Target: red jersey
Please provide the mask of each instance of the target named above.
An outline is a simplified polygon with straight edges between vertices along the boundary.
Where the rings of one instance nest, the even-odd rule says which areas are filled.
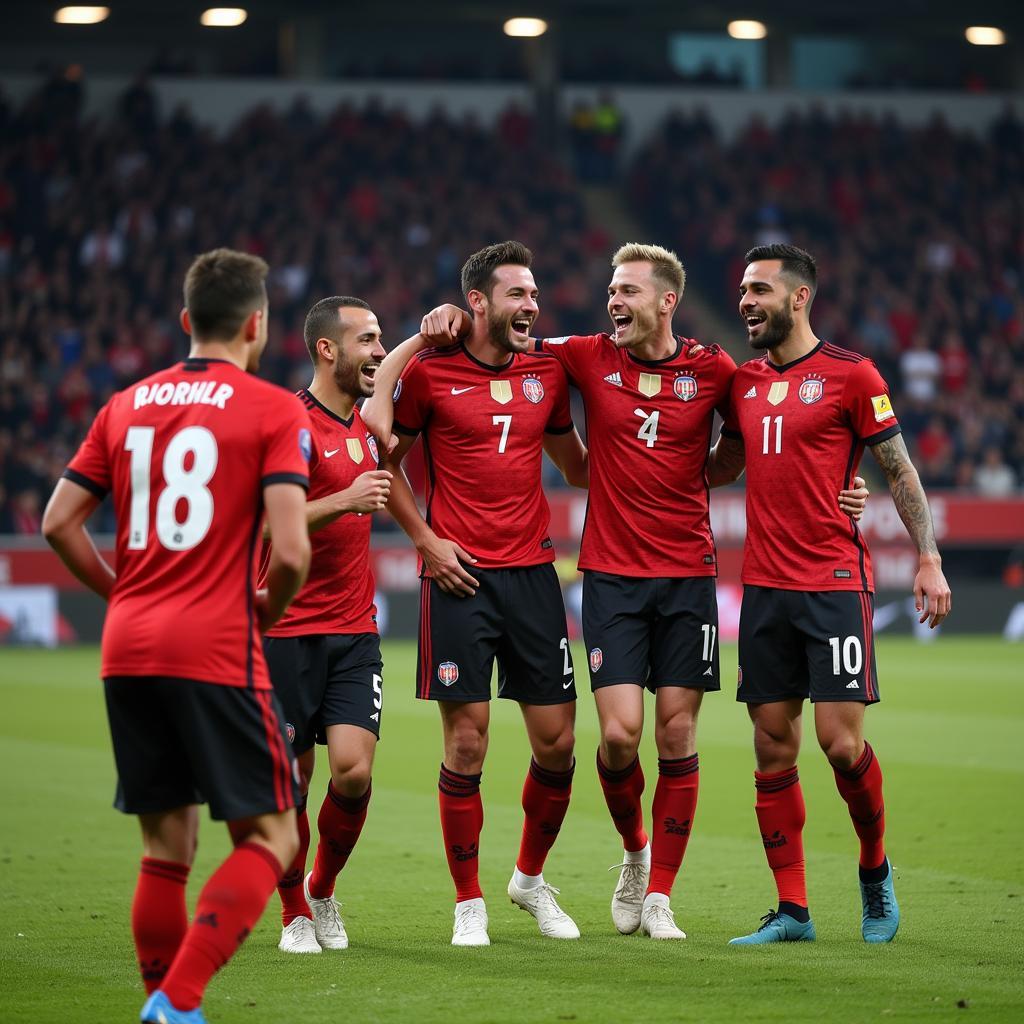
[[[747,484],[745,552],[742,579],[745,584],[804,591],[873,591],[870,555],[856,523],[838,508],[837,492],[851,487],[865,445],[874,445],[900,432],[885,382],[871,360],[826,342],[786,366],[775,366],[764,356],[741,365],[732,385],[732,415],[722,432],[742,437],[745,450]]]
[[[426,520],[439,536],[453,540],[478,559],[476,566],[488,568],[529,566],[554,561],[554,549],[548,536],[550,513],[541,482],[544,433],[566,433],[572,429],[566,376],[554,357],[541,353],[515,353],[503,367],[488,366],[473,357],[463,345],[421,352],[406,368],[396,388],[394,430],[408,435],[423,431],[428,480]]]
[[[224,360],[187,359],[116,394],[101,410],[64,475],[101,498],[111,491],[117,508],[116,579],[106,615],[102,644],[102,676],[168,676],[238,687],[271,688],[254,613],[255,582],[263,515],[262,489],[269,484],[294,482],[306,488],[310,442],[309,417],[296,397]]]
[[[376,633],[375,589],[369,557],[372,516],[347,513],[310,535],[312,554],[308,579],[279,622],[267,633],[271,636]],[[367,430],[356,408],[346,421],[324,407],[307,389],[297,393],[308,410],[312,431],[309,500],[315,500],[348,488],[360,474],[378,468],[377,442]],[[266,545],[259,579],[262,587],[268,565],[270,548]]]
[[[586,406],[590,477],[587,513],[578,568],[631,577],[696,577],[717,575],[716,550],[709,518],[707,464],[715,410],[725,415],[735,363],[722,349],[679,337],[674,354],[660,361],[645,361],[616,346],[607,334],[551,339],[537,344],[556,356],[582,394]]]

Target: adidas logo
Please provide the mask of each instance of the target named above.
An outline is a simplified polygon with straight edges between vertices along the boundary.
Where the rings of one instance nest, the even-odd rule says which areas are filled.
[[[607,382],[615,386],[622,386],[621,372],[614,372],[602,378]]]
[[[851,680],[846,686],[847,689],[859,689],[859,683],[855,680]]]
[[[752,386],[745,394],[743,397],[746,399],[755,398],[756,396],[756,386]]]
[[[704,676],[713,676],[713,666],[709,666],[703,673]]]

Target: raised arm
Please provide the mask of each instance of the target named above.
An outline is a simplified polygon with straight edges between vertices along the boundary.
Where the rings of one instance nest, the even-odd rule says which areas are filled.
[[[920,622],[928,621],[930,628],[934,628],[948,615],[951,608],[951,593],[941,569],[941,558],[936,544],[930,508],[916,469],[911,461],[902,434],[897,434],[871,447],[874,457],[886,475],[895,506],[919,554],[919,569],[914,580],[914,592],[917,611],[921,613]]]
[[[63,477],[58,482],[45,510],[42,523],[42,534],[74,576],[104,599],[108,599],[116,578],[115,572],[99,553],[85,525],[89,517],[100,503],[99,498],[86,488]]]
[[[393,395],[398,381],[407,364],[419,352],[437,343],[426,340],[423,334],[416,334],[400,344],[387,355],[374,375],[374,394],[364,401],[360,409],[361,418],[369,430],[381,441],[384,448],[393,447],[392,431],[394,415]]]
[[[585,488],[589,487],[589,454],[574,426],[569,432],[558,434],[547,433],[544,437],[544,450],[570,486]]]

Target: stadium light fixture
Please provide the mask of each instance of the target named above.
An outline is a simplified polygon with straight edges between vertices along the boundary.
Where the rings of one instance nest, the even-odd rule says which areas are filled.
[[[71,24],[82,25],[97,24],[107,19],[110,13],[109,7],[101,6],[67,6],[58,9],[54,14],[54,22],[61,24]]]
[[[512,37],[523,37],[530,38],[542,36],[548,30],[548,23],[542,19],[531,17],[515,17],[505,21],[503,28],[505,35]]]
[[[754,20],[735,20],[728,23],[727,32],[731,38],[745,40],[757,40],[765,38],[767,34],[765,23]]]
[[[970,44],[981,46],[996,46],[1005,44],[1005,34],[1001,29],[991,26],[970,26],[965,31],[965,37]]]
[[[207,27],[236,27],[242,24],[247,20],[248,14],[247,10],[240,8],[211,8],[204,11],[200,17],[201,24]]]

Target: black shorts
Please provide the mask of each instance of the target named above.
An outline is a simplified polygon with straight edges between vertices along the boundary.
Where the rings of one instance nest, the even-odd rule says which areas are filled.
[[[808,697],[813,701],[874,703],[879,700],[872,626],[874,599],[871,593],[851,591],[813,592],[777,589],[745,585],[739,627],[739,670],[737,700],[747,703],[764,703]]]
[[[103,680],[118,777],[115,807],[125,813],[138,815],[168,811],[186,805],[207,802],[213,819],[231,821],[295,808],[298,798],[299,769],[288,743],[280,707],[273,692],[166,677],[110,677]]]
[[[587,570],[584,574],[582,605],[583,632],[588,654],[592,690],[620,683],[635,683],[654,691],[661,686],[679,686],[711,691],[720,690],[716,586],[714,577],[664,578],[634,578]]]
[[[519,568],[471,570],[481,585],[472,597],[458,597],[441,590],[431,578],[422,579],[417,680],[418,698],[466,703],[490,700],[491,680],[495,658],[498,664],[498,697],[533,705],[553,705],[576,700],[573,666],[560,583],[552,564]]]
[[[282,706],[288,734],[295,752],[301,755],[318,743],[326,743],[326,727],[343,724],[359,726],[379,737],[382,708],[382,664],[379,637],[374,633],[264,638],[263,647],[272,683]]]

